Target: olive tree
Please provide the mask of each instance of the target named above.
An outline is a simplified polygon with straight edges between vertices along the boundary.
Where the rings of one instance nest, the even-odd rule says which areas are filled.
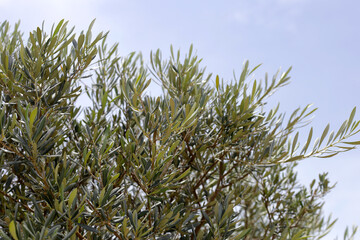
[[[117,45],[107,46],[107,32],[92,36],[92,22],[88,30],[77,34],[62,20],[47,33],[43,27],[30,32],[27,39],[18,29],[19,23],[11,30],[8,21],[0,26],[0,207],[0,235],[4,239],[255,239],[321,239],[335,222],[322,214],[323,197],[333,187],[324,173],[306,187],[298,182],[294,168],[297,161],[311,157],[331,157],[339,153],[353,149],[359,142],[349,142],[348,138],[360,132],[359,121],[354,121],[355,109],[337,131],[330,131],[329,124],[314,142],[312,127],[304,144],[300,144],[298,129],[306,125],[314,110],[310,105],[297,109],[287,119],[276,107],[269,111],[264,106],[269,96],[289,82],[289,70],[261,80],[252,77],[259,66],[252,67],[246,61],[240,75],[230,82],[206,73],[192,47],[184,57],[172,49],[170,58],[164,61],[159,50],[151,54],[148,66],[144,64],[141,55],[133,53],[124,57],[118,56]],[[152,80],[163,89],[159,96],[150,96],[148,88]],[[78,99],[81,94],[86,94],[91,103],[90,107],[82,107]],[[346,232],[344,239],[352,238],[352,234]]]

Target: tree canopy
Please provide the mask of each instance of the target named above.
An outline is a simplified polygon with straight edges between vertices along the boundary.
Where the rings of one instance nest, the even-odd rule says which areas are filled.
[[[279,105],[270,110],[264,106],[275,91],[289,83],[289,70],[261,80],[255,74],[258,67],[245,62],[240,74],[230,82],[206,73],[199,58],[193,54],[193,46],[184,57],[171,47],[171,56],[164,61],[159,50],[152,52],[148,66],[144,62],[141,54],[132,53],[127,56],[119,56],[116,45],[107,45],[107,32],[92,36],[92,21],[88,30],[76,35],[63,19],[47,33],[43,27],[30,32],[29,37],[25,39],[17,23],[12,30],[7,21],[0,25],[0,207],[0,235],[4,239],[199,239],[320,239],[328,233],[335,221],[322,214],[323,198],[332,188],[326,173],[322,174],[307,187],[298,182],[294,168],[297,161],[311,157],[331,157],[339,153],[353,149],[359,142],[350,142],[348,138],[360,132],[359,121],[355,121],[355,108],[337,131],[331,131],[329,124],[314,142],[312,127],[304,144],[300,144],[298,129],[307,125],[315,109],[309,105],[297,109],[287,118],[279,110]],[[162,88],[160,96],[152,96],[147,89],[152,80]],[[78,97],[85,93],[92,104],[84,108]],[[351,239],[353,234],[346,232],[344,238]]]

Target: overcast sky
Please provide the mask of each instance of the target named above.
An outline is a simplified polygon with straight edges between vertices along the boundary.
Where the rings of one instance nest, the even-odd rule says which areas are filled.
[[[21,19],[21,29],[26,33],[40,25],[44,19],[48,30],[53,23],[65,18],[80,31],[87,28],[92,19],[96,18],[95,31],[110,31],[110,42],[119,42],[120,53],[125,55],[133,51],[141,51],[147,60],[151,50],[161,49],[166,57],[170,44],[186,52],[192,42],[208,71],[219,75],[227,80],[231,79],[233,71],[240,73],[243,61],[248,59],[253,66],[262,63],[263,65],[256,77],[261,78],[263,72],[275,73],[280,66],[284,70],[293,65],[291,83],[272,97],[271,103],[281,102],[281,111],[290,112],[296,108],[311,103],[318,107],[313,124],[319,135],[329,121],[335,130],[349,115],[354,106],[359,106],[360,68],[360,1],[354,0],[279,0],[195,1],[155,0],[149,1],[71,0],[0,0],[0,21],[9,20],[12,24]],[[302,162],[298,168],[299,175],[303,183],[308,183],[320,173],[329,172],[330,179],[338,185],[326,198],[325,210],[327,214],[331,213],[339,219],[329,239],[333,239],[336,234],[342,235],[346,225],[360,224],[360,190],[359,186],[360,150],[356,150],[331,159],[309,159]],[[355,117],[360,118],[360,112]]]

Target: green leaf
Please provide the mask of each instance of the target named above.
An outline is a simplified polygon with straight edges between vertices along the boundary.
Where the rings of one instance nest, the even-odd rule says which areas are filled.
[[[40,207],[37,200],[33,197],[32,196],[32,201],[34,205],[35,209],[35,215],[41,222],[45,222],[45,220]]]
[[[40,46],[41,46],[42,35],[41,30],[38,26],[37,28],[37,33],[36,31],[37,35],[37,40]]]
[[[25,63],[25,49],[22,43],[21,45],[19,53],[20,51],[20,57],[22,61],[22,63]]]
[[[69,195],[68,205],[69,209],[70,209],[74,200],[77,195],[77,190],[78,192],[77,188],[74,188]]]
[[[163,157],[166,152],[166,149],[165,149],[161,151],[158,155],[156,159],[155,165],[158,166],[158,165],[160,161],[160,159],[161,161]]]
[[[53,31],[53,36],[55,36],[57,34],[64,22],[64,19],[62,19],[58,24],[54,32]]]
[[[96,233],[99,233],[99,231],[95,228],[84,224],[78,223],[76,223],[78,226],[88,231]]]
[[[329,158],[334,156],[338,154],[338,152],[337,152],[330,154],[326,154],[318,156],[320,158]]]
[[[349,121],[345,120],[337,132],[334,138],[335,140],[338,136],[342,136],[343,135],[345,130],[346,130],[346,127],[348,122]]]
[[[66,240],[70,238],[74,235],[77,230],[78,226],[74,226],[70,232],[62,239],[65,240]]]
[[[110,184],[114,182],[120,175],[120,173],[117,173],[117,174],[113,176],[110,180],[108,184]]]
[[[171,97],[170,102],[171,111],[171,115],[173,118],[176,112],[175,109],[175,103],[173,99]]]
[[[84,38],[85,38],[84,34],[80,34],[79,38],[78,39],[78,48],[80,49],[82,46],[84,42]]]
[[[210,219],[207,213],[203,210],[201,210],[201,212],[205,219],[208,223],[210,226],[211,227],[213,227],[212,221]]]
[[[37,107],[35,107],[32,111],[30,115],[29,125],[30,127],[30,129],[32,132],[33,124],[37,115]]]
[[[296,156],[289,158],[285,160],[280,160],[279,162],[283,163],[288,162],[292,162],[297,161],[303,159],[304,159],[304,155],[299,155],[297,156]]]
[[[299,132],[297,132],[293,140],[291,152],[291,154],[293,154],[296,148],[297,143],[299,134]]]
[[[4,240],[12,240],[12,238],[11,238],[7,235],[4,233],[5,232],[0,229],[0,235],[3,239]]]
[[[88,160],[91,154],[91,150],[89,150],[85,156],[84,159],[84,166],[86,166]]]
[[[179,176],[177,178],[176,177],[174,181],[176,182],[179,181],[184,178],[190,173],[191,169],[192,168],[189,168]]]
[[[15,240],[18,240],[18,237],[17,236],[15,222],[13,221],[11,221],[9,225],[9,229],[10,233]]]
[[[101,191],[99,197],[99,204],[102,205],[103,199],[105,194],[106,188],[104,187]]]
[[[352,141],[348,142],[343,142],[343,143],[351,145],[360,145],[360,141]]]
[[[56,210],[55,212],[54,208],[46,219],[45,222],[44,227],[48,227],[50,225],[54,218],[56,214]]]
[[[347,131],[353,122],[354,117],[356,112],[356,107],[354,107],[352,111],[348,120],[348,124],[347,129]]]
[[[329,130],[330,126],[329,123],[324,130],[320,139],[319,146],[320,146],[327,134]]]
[[[39,140],[42,135],[41,134],[45,126],[46,120],[45,116],[44,116],[38,121],[38,125],[37,123],[34,133],[32,137],[32,141],[33,140],[36,142],[40,141]]]
[[[238,240],[242,239],[247,235],[250,233],[251,229],[249,228],[247,229],[246,229],[241,232],[236,236],[235,237],[233,240]]]
[[[285,228],[282,232],[281,236],[279,240],[286,240],[289,234],[289,227]]]
[[[174,150],[175,148],[179,146],[180,140],[176,140],[171,146],[169,150],[169,154],[171,154]]]

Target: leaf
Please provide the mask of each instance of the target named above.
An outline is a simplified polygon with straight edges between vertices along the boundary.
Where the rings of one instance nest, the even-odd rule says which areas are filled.
[[[68,205],[69,209],[70,209],[74,200],[77,195],[77,188],[76,188],[74,189],[73,189],[69,195]]]
[[[11,238],[7,235],[0,229],[0,235],[3,239],[4,240],[12,240],[12,238]]]
[[[190,173],[191,169],[192,168],[189,168],[174,180],[175,182],[179,181],[184,178]]]
[[[169,154],[171,154],[178,145],[179,145],[180,141],[181,140],[176,140],[171,146],[169,150]]]
[[[113,176],[110,180],[108,184],[110,184],[116,180],[120,175],[120,173],[117,173],[117,174]]]
[[[232,239],[234,240],[238,240],[243,239],[246,235],[250,233],[251,229],[249,228],[244,230],[242,232],[236,236],[234,236],[236,237]]]
[[[20,51],[20,57],[22,61],[22,63],[25,63],[25,49],[22,43],[21,45],[19,53]]]
[[[243,66],[243,68],[242,72],[240,76],[240,81],[239,81],[241,85],[245,80],[246,76],[247,76],[248,72],[249,61],[246,61]]]
[[[33,125],[34,122],[37,114],[37,107],[35,107],[32,111],[30,115],[29,126],[30,126],[30,130],[32,131]]]
[[[37,40],[40,46],[41,46],[42,35],[41,30],[38,26],[37,29]]]
[[[103,39],[103,35],[102,32],[100,32],[93,41],[90,45],[89,47],[91,48],[91,47],[95,46],[95,44],[101,40],[102,37]]]
[[[76,223],[78,226],[88,231],[96,233],[99,233],[99,231],[95,228],[84,224],[78,223]]]
[[[74,226],[72,229],[63,239],[64,240],[68,239],[74,235],[77,230],[78,226]]]
[[[94,24],[96,20],[97,19],[93,19],[88,28],[85,39],[86,39],[86,44],[89,44],[91,39],[91,32]]]
[[[48,227],[51,223],[52,222],[54,217],[56,213],[55,209],[54,211],[53,209],[47,218],[46,218],[45,222],[44,227]]]
[[[333,139],[334,135],[334,131],[332,131],[329,136],[328,139],[327,144],[325,145],[329,145]]]
[[[101,191],[99,197],[99,205],[102,205],[103,199],[105,194],[106,188],[104,187]]]
[[[165,149],[159,153],[156,159],[155,164],[157,167],[160,161],[163,157],[166,152],[166,149]]]
[[[127,227],[127,219],[126,216],[123,220],[122,225],[122,229],[124,236],[128,236],[127,235],[129,231],[129,229]]]
[[[40,207],[35,198],[32,197],[32,199],[35,209],[35,216],[40,220],[43,222],[45,222],[45,220]]]
[[[220,221],[220,225],[224,223],[224,222],[228,220],[228,219],[231,215],[233,212],[233,206],[234,208],[233,204],[230,204],[226,209],[222,216]],[[226,208],[226,205],[225,206]]]
[[[84,166],[86,166],[87,162],[87,161],[89,158],[91,154],[91,150],[89,150],[85,156],[84,159]]]
[[[203,210],[201,210],[201,212],[205,219],[212,228],[213,226],[213,225],[207,213]]]
[[[356,112],[356,107],[354,107],[352,111],[348,120],[348,124],[347,129],[348,130],[352,123]]]
[[[293,140],[291,152],[291,154],[293,154],[295,149],[296,149],[297,142],[298,140],[299,132],[297,132]]]
[[[38,142],[41,136],[41,134],[40,134],[44,128],[45,126],[46,120],[47,119],[43,116],[39,121],[37,125],[36,124],[36,128],[32,137],[32,141],[33,140],[36,142]]]
[[[330,124],[328,124],[324,130],[320,139],[319,146],[320,146],[327,134],[329,130],[330,126]]]
[[[76,40],[74,39],[73,38],[72,43],[75,49],[78,49],[78,44]]]
[[[104,154],[107,154],[112,148],[114,144],[114,142],[111,142],[108,147],[105,151]],[[106,144],[105,142],[103,146],[104,146],[105,148]]]
[[[173,99],[171,97],[170,101],[170,105],[172,114],[172,118],[174,116],[175,112],[175,104]]]
[[[345,130],[346,130],[347,122],[349,121],[345,120],[337,132],[334,138],[335,140],[338,136],[342,136],[343,135]]]
[[[57,34],[64,22],[64,19],[62,19],[58,24],[54,32],[53,31],[53,36],[55,36]]]
[[[263,64],[259,64],[253,68],[249,73],[249,76],[251,74]]]
[[[17,236],[15,222],[13,221],[11,221],[9,225],[9,229],[10,233],[15,240],[18,240],[18,237]]]
[[[216,79],[216,89],[219,90],[219,77],[217,74]]]
[[[85,38],[84,34],[80,34],[80,36],[79,36],[77,44],[78,44],[78,48],[81,48],[84,42],[84,36]]]
[[[343,142],[343,143],[351,145],[360,145],[360,141],[353,141],[349,142]]]
[[[318,156],[316,157],[323,158],[329,158],[334,156],[338,154],[340,152],[336,152],[331,154],[325,155],[326,154]]]
[[[280,239],[281,240],[286,240],[289,234],[289,227],[285,228],[282,232]]]
[[[281,160],[278,162],[282,163],[289,162],[293,162],[299,160],[304,159],[304,155],[297,155],[299,156],[292,157],[285,160]]]

